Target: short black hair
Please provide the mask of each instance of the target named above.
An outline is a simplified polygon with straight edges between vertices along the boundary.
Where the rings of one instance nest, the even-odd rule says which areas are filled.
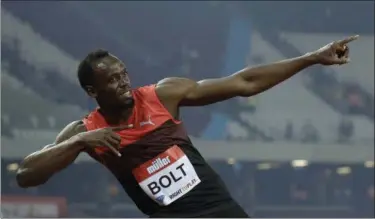
[[[97,49],[97,50],[90,52],[80,63],[78,67],[78,71],[77,73],[79,82],[81,86],[84,90],[86,86],[94,84],[93,83],[93,79],[94,71],[93,64],[99,60],[105,57],[109,56],[109,52],[105,50],[101,49]]]

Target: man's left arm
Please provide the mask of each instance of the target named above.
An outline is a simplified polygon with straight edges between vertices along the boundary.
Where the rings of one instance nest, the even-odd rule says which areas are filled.
[[[212,79],[208,79],[196,82],[192,80],[184,78],[167,78],[159,82],[157,86],[157,90],[158,96],[165,102],[180,106],[201,106],[225,100],[237,96],[251,96],[264,91],[278,84],[291,77],[300,71],[315,64],[332,65],[348,63],[348,48],[346,44],[358,38],[358,36],[353,36],[340,41],[336,41],[329,44],[314,52],[298,57],[255,67],[249,67],[242,70],[227,77]]]

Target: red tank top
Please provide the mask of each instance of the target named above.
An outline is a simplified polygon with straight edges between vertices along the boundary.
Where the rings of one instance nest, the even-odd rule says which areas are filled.
[[[130,144],[137,141],[148,133],[151,132],[159,127],[167,121],[172,120],[175,124],[179,124],[182,122],[175,120],[160,101],[155,91],[155,85],[150,85],[148,86],[144,86],[132,91],[132,95],[134,99],[135,104],[131,115],[128,119],[128,121],[119,125],[128,125],[132,124],[133,128],[124,130],[117,132],[122,138],[121,143],[121,147],[125,147]],[[89,114],[83,121],[88,131],[106,127],[110,127],[107,122],[97,109]],[[99,147],[95,148],[95,153],[100,154],[110,149],[104,147]]]
[[[156,94],[155,85],[150,85],[133,90],[134,108],[132,113],[128,120],[121,125],[133,124],[133,128],[117,132],[122,138],[120,152],[122,156],[118,157],[107,148],[99,145],[93,150],[88,152],[92,157],[106,166],[116,177],[130,197],[141,211],[147,215],[157,217],[169,216],[180,217],[193,217],[228,205],[232,200],[224,185],[217,175],[208,165],[204,159],[192,144],[181,122],[174,119],[160,101]],[[109,126],[99,111],[95,110],[82,120],[89,131]]]

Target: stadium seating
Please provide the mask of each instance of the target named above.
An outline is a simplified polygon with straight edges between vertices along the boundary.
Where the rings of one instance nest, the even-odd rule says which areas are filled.
[[[77,83],[75,72],[78,65],[78,62],[72,58],[72,56],[64,52],[59,48],[58,48],[42,36],[33,30],[32,26],[26,22],[22,21],[4,8],[1,9],[2,39],[2,43],[5,43],[15,50],[19,50],[20,58],[29,64],[34,66],[39,70],[44,70],[44,72],[57,72],[65,78],[73,83]]]
[[[296,130],[300,130],[307,121],[311,121],[315,127],[319,130],[322,140],[327,140],[331,141],[337,138],[337,129],[341,116],[338,112],[334,111],[330,106],[306,89],[303,83],[306,78],[303,72],[289,80],[264,93],[260,94],[258,98],[257,110],[255,114],[247,117],[252,122],[266,130],[273,130],[280,136],[284,129],[288,120],[291,120]],[[280,52],[263,39],[257,32],[253,32],[252,39],[252,51],[251,49],[252,56],[263,57],[263,62],[267,63],[280,60],[286,58]],[[354,118],[355,127],[357,129],[355,138],[364,139],[372,139],[374,129],[371,121],[364,118]]]
[[[321,132],[323,138],[333,139],[335,134],[332,131],[338,122],[340,116],[327,105],[318,99],[308,91],[305,88],[302,83],[303,75],[297,75],[289,80],[264,93],[260,94],[258,98],[257,110],[255,114],[247,119],[260,126],[264,126],[264,130],[278,129],[280,133],[284,130],[287,121],[291,120],[294,125],[296,130],[300,129],[303,124],[308,120],[312,120],[314,124]],[[254,32],[252,36],[252,47],[251,54],[263,57],[265,62],[267,63],[280,60],[285,58],[273,47],[264,40],[262,38],[258,33]]]
[[[20,129],[60,129],[73,120],[82,118],[85,114],[79,107],[53,103],[41,97],[22,83],[10,75],[5,68],[3,64],[2,69],[1,81],[2,93],[2,114],[8,116],[9,123],[13,128]]]

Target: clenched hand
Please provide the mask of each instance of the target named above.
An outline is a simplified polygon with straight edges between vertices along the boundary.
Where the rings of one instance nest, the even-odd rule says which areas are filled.
[[[359,35],[354,35],[356,36],[351,36],[346,38],[342,40],[332,42],[328,44],[314,52],[310,53],[315,57],[317,63],[324,65],[341,65],[350,62],[349,55],[349,50],[348,43],[349,43],[359,38]]]

